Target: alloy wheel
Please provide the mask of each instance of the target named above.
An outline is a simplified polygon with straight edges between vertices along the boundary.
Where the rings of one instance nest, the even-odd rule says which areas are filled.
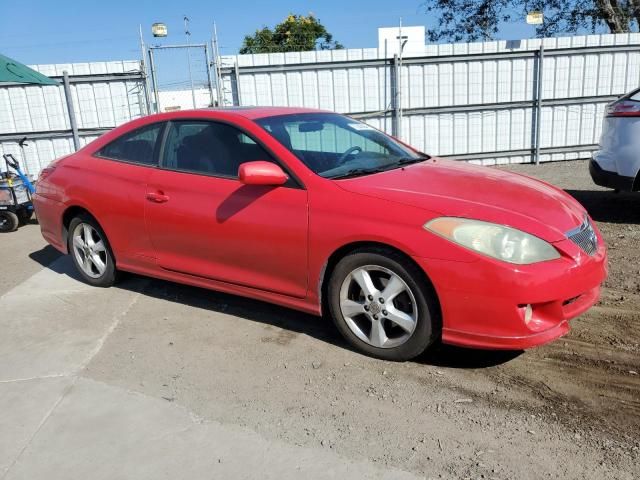
[[[413,293],[408,285],[399,275],[388,269],[377,265],[367,265],[355,269],[344,279],[340,291],[340,308],[347,325],[356,336],[368,344],[380,348],[392,348],[403,344],[411,337],[417,325],[418,313],[417,304]]]
[[[79,223],[75,228],[72,235],[73,252],[76,260],[79,266],[85,274],[92,278],[98,278],[102,276],[106,270],[108,259],[106,246],[98,231],[88,223]]]

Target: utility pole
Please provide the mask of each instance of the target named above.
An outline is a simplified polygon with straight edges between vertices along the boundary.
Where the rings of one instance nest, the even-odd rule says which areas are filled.
[[[190,51],[190,36],[191,34],[188,27],[189,25],[189,19],[186,15],[183,17],[184,23],[185,32],[187,43],[187,51],[188,71],[191,89],[192,97],[193,108],[196,109],[196,100],[192,73]]]

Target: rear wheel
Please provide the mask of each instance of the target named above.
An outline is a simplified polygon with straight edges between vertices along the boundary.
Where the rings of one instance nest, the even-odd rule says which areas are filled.
[[[0,232],[4,232],[3,233],[15,231],[19,225],[19,221],[18,217],[15,213],[8,211],[0,211]]]
[[[439,335],[438,311],[435,296],[425,284],[424,276],[418,267],[396,252],[382,249],[357,250],[339,261],[334,270],[328,288],[329,304],[334,322],[345,338],[356,348],[372,356],[388,360],[401,361],[411,359],[422,353]]]
[[[116,281],[116,272],[114,258],[106,236],[96,221],[88,215],[83,214],[71,220],[69,227],[68,248],[77,269],[85,281],[93,286],[104,287],[111,287]]]

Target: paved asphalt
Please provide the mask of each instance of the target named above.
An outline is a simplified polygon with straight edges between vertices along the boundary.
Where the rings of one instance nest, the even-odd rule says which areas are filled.
[[[264,437],[246,428],[202,419],[175,403],[90,379],[83,372],[125,315],[139,301],[146,278],[129,279],[126,288],[96,289],[78,281],[69,258],[58,256],[42,243],[43,249],[21,260],[22,268],[12,276],[8,267],[3,271],[4,293],[0,298],[0,457],[0,479],[61,479],[135,479],[258,478],[263,479],[368,478],[409,479],[417,477],[391,468],[383,469],[368,462],[343,458],[328,449],[301,447]],[[3,260],[9,265],[7,254],[18,255],[22,249],[32,249],[40,240],[31,232],[32,241],[26,243],[20,240],[37,226],[28,226],[11,240],[20,243],[12,253],[4,249]],[[45,267],[39,264],[50,260],[54,261]],[[25,271],[34,274],[24,280]]]

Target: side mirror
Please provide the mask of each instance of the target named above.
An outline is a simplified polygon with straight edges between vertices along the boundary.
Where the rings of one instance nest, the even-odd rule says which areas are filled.
[[[281,185],[287,182],[288,177],[282,169],[277,165],[271,162],[263,161],[253,161],[251,162],[247,162],[240,165],[238,174],[240,182],[247,185],[270,185],[274,186]]]

